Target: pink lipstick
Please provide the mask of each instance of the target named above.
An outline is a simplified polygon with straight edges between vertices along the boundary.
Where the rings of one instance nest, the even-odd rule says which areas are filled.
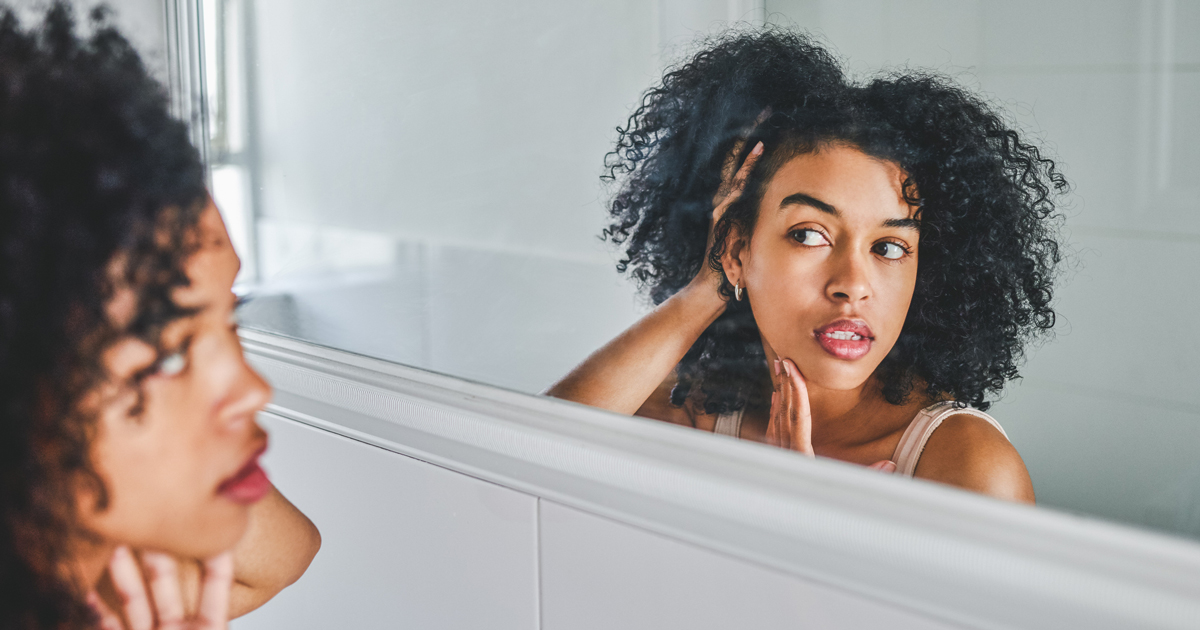
[[[258,463],[258,459],[265,450],[265,446],[257,452],[253,456],[243,468],[220,484],[217,491],[221,495],[237,503],[245,505],[252,504],[265,497],[271,488],[271,483],[265,472]]]
[[[873,334],[869,326],[861,320],[841,319],[828,324],[814,332],[815,339],[828,353],[839,359],[848,360],[855,360],[863,357],[870,351],[871,345],[874,340]]]

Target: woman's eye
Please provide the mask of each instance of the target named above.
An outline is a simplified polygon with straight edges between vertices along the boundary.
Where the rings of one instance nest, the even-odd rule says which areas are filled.
[[[168,376],[174,376],[182,372],[185,368],[187,364],[187,360],[183,352],[177,352],[166,356],[161,359],[157,371],[157,375]]]
[[[907,252],[903,247],[895,243],[889,242],[884,242],[876,245],[875,248],[876,253],[886,259],[893,260],[902,258]]]
[[[798,229],[791,233],[792,237],[802,245],[811,246],[821,246],[829,243],[827,239],[818,231],[810,229]]]

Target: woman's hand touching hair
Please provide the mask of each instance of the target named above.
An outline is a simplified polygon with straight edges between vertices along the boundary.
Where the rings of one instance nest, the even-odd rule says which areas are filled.
[[[119,547],[114,553],[108,568],[110,578],[123,606],[120,616],[107,606],[95,591],[89,593],[88,602],[97,614],[101,630],[225,630],[227,626],[230,596],[233,580],[233,558],[231,553],[226,552],[204,562],[198,604],[193,614],[187,612],[177,564],[170,555],[153,552],[141,552],[141,568],[137,557],[126,547]]]
[[[740,199],[745,189],[746,183],[757,161],[763,153],[763,144],[758,142],[738,168],[737,160],[743,148],[744,141],[739,141],[727,157],[723,168],[721,185],[713,199],[712,218],[709,227],[705,258],[706,261],[714,246],[716,227],[730,206]],[[703,264],[691,284],[683,290],[701,290],[719,298],[719,290],[723,280],[721,273],[708,264]]]

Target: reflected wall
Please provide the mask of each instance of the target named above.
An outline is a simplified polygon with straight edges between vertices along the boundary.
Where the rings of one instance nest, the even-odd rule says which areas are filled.
[[[1031,352],[1023,374],[993,410],[1026,460],[1041,503],[1200,537],[1200,466],[1192,455],[1200,438],[1200,333],[1193,324],[1200,294],[1200,183],[1200,42],[1200,3],[1189,1],[915,1],[688,0],[489,3],[333,2],[326,0],[208,0],[210,41],[225,33],[213,67],[227,67],[223,97],[227,148],[214,168],[214,191],[247,263],[242,285],[255,296],[244,312],[245,324],[348,350],[531,393],[541,390],[634,320],[646,307],[613,268],[614,254],[598,237],[605,219],[602,161],[622,123],[667,63],[686,56],[695,37],[735,22],[780,24],[817,33],[861,76],[887,66],[932,67],[986,94],[1050,148],[1073,185],[1066,222],[1071,255],[1058,295],[1058,338]]]

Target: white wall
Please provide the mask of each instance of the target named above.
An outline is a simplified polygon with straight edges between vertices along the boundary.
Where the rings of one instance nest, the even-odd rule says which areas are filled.
[[[263,283],[258,295],[287,295],[286,301],[264,299],[246,314],[245,322],[329,345],[529,392],[541,391],[597,347],[634,321],[645,309],[631,285],[615,274],[613,251],[598,238],[605,223],[605,192],[600,183],[603,157],[643,91],[659,77],[662,65],[697,36],[739,20],[762,21],[762,3],[757,0],[623,0],[614,2],[426,3],[254,0],[253,10],[255,119],[261,199],[257,258]]]

